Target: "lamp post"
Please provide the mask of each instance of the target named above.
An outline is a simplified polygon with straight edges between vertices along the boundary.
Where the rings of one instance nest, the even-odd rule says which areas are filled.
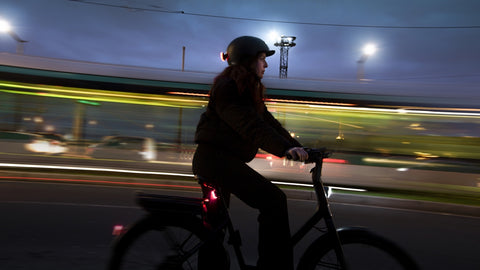
[[[280,64],[279,77],[282,78],[287,78],[288,62],[288,52],[289,48],[293,47],[296,45],[293,41],[297,38],[293,36],[286,36],[282,35],[278,41],[274,44],[276,47],[280,47]]]
[[[0,19],[0,32],[8,33],[17,43],[17,47],[16,50],[17,54],[23,54],[24,52],[24,43],[28,42],[27,41],[20,38],[12,29],[10,25],[7,21],[3,20]]]
[[[365,45],[362,51],[362,54],[360,58],[357,62],[358,66],[357,73],[357,80],[361,81],[366,79],[365,78],[364,69],[364,65],[369,56],[373,55],[376,52],[377,48],[374,44],[369,44]]]

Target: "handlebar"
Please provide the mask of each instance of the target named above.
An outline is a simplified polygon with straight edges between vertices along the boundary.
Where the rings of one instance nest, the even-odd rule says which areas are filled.
[[[307,163],[315,163],[321,161],[321,160],[330,156],[331,156],[332,152],[326,149],[328,148],[325,147],[321,147],[323,148],[304,148],[304,149],[308,154],[308,159],[304,162]],[[287,159],[292,159],[293,161],[293,158],[288,152],[286,155]]]

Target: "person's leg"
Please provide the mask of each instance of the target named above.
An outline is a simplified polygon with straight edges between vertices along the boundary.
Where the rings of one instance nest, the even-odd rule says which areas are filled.
[[[276,186],[252,169],[242,161],[232,157],[219,150],[206,146],[198,145],[193,161],[193,170],[194,174],[202,176],[223,187],[225,192],[232,193],[248,205],[259,210],[259,256],[258,265],[260,269],[293,269],[293,249],[291,243],[291,237],[288,216],[287,200],[285,194]]]
[[[223,245],[225,234],[225,230],[219,230],[217,241],[210,241],[200,248],[198,260],[198,269],[213,270],[221,270],[230,268],[230,263],[229,256]],[[200,147],[198,147],[193,160],[193,170],[194,174],[203,178],[203,180],[215,182],[215,173],[219,169],[215,166],[219,164],[212,161],[215,160],[217,155],[213,152]],[[206,208],[203,213],[203,220],[205,227],[215,230],[219,224],[221,219],[223,218],[219,212],[219,201],[205,204]],[[210,198],[212,189],[202,185],[203,199]],[[225,196],[229,197],[229,193]]]
[[[293,269],[293,248],[291,244],[291,235],[289,225],[287,202],[286,196],[283,191],[252,169],[247,164],[229,164],[231,171],[231,175],[225,178],[222,185],[241,200],[251,207],[258,209],[260,213],[258,218],[259,224],[259,244],[258,249],[259,253],[258,264],[259,269]]]

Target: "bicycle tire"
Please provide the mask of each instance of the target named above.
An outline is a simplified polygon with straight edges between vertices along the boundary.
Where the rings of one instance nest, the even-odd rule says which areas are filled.
[[[198,269],[198,251],[187,259],[180,259],[182,254],[187,253],[197,245],[203,243],[207,235],[207,231],[202,225],[201,220],[197,217],[189,215],[163,215],[159,217],[152,215],[148,215],[132,226],[115,241],[109,261],[108,266],[108,270],[149,269]]]
[[[338,233],[348,267],[349,270],[366,269],[402,269],[415,270],[419,269],[416,263],[406,252],[393,242],[368,230],[361,228],[343,228],[338,230]],[[336,259],[334,248],[334,242],[333,238],[325,234],[311,244],[301,258],[297,269],[302,270],[325,269],[342,269]]]

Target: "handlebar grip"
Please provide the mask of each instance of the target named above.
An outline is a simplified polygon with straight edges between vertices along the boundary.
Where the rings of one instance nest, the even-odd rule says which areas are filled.
[[[313,163],[319,160],[330,156],[331,154],[331,152],[327,151],[327,148],[325,147],[321,147],[323,148],[304,148],[304,149],[308,154],[308,159],[304,162],[307,163]],[[286,154],[286,158],[292,160],[296,160],[294,157],[287,152]]]
[[[288,159],[292,160],[297,161],[299,160],[299,156],[295,154],[296,155],[291,155],[289,152],[289,150],[291,150],[290,148],[285,154],[287,159]],[[305,150],[308,148],[304,148]]]

